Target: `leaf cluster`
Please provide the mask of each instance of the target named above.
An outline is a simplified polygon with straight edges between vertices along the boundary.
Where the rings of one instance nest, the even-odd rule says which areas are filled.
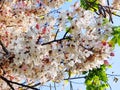
[[[108,78],[106,72],[106,66],[105,65],[101,65],[100,68],[96,68],[92,70],[89,70],[88,75],[86,77],[85,82],[86,86],[86,90],[104,90],[109,87],[108,82],[107,84]]]
[[[86,10],[89,10],[94,11],[98,10],[99,6],[99,1],[97,0],[80,0],[80,6]]]
[[[120,47],[120,26],[116,26],[112,28],[113,30],[112,36],[113,34],[113,36],[109,43],[110,43],[114,48],[117,43]]]

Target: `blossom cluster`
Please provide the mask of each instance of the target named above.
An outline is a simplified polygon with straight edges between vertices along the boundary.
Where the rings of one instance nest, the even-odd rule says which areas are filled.
[[[62,0],[50,0],[49,2],[46,0],[40,1],[42,0],[34,0],[37,2],[32,2],[33,0],[23,1],[13,0],[14,2],[10,5],[5,4],[4,8],[0,16],[0,39],[4,44],[7,49],[14,57],[10,60],[3,55],[4,51],[0,47],[1,52],[0,53],[0,60],[1,58],[0,64],[2,68],[0,70],[0,75],[4,75],[7,78],[14,81],[20,82],[22,77],[32,80],[38,80],[43,84],[46,82],[51,80],[55,82],[59,82],[65,78],[66,74],[70,71],[75,74],[80,74],[84,71],[92,70],[92,69],[100,66],[113,55],[113,50],[110,43],[107,42],[109,36],[110,38],[112,31],[112,27],[111,23],[107,22],[107,23],[104,22],[105,18],[96,15],[92,12],[88,10],[85,10],[80,7],[79,2],[77,2],[72,6],[70,11],[58,11],[60,10],[53,11],[49,11],[54,7],[58,6],[66,1]],[[2,83],[0,87],[7,88]],[[56,13],[56,16],[52,13],[53,12]],[[51,42],[48,45],[47,42]],[[48,12],[52,12],[50,13],[48,15]],[[33,4],[33,7],[30,5]],[[39,7],[37,6],[39,3]],[[37,10],[36,12],[33,10]]]

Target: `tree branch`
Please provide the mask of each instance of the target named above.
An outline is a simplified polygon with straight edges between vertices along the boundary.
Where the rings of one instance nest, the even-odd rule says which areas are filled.
[[[2,76],[0,76],[0,78],[6,82],[11,88],[13,90],[15,90],[12,86],[11,84],[15,84],[20,86],[29,88],[35,90],[40,90],[36,88],[35,88],[32,86],[26,85],[16,82],[9,80],[6,78]]]
[[[109,0],[107,0],[107,6],[104,6],[100,4],[95,4],[98,5],[98,10],[93,7],[94,2],[90,2],[87,0],[85,0],[85,1],[90,8],[94,9],[94,10],[97,15],[102,15],[105,19],[106,17],[106,12],[109,16],[109,21],[113,23],[112,15],[114,15],[120,17],[120,15],[115,14],[110,10],[120,10],[118,9],[113,8],[115,7],[110,7],[110,5]],[[96,1],[97,0],[95,0],[95,1]],[[97,11],[98,11],[98,12],[97,13]]]
[[[31,87],[35,87],[41,84],[40,82],[36,84]]]
[[[5,78],[1,76],[0,77],[1,79],[7,83],[9,87],[13,90],[15,90],[8,80]]]
[[[80,76],[82,77],[78,77],[70,78],[66,78],[63,80],[70,80],[77,79],[86,78],[86,76]]]
[[[62,8],[58,8],[58,9],[50,11],[49,13],[42,15],[39,16],[39,17],[51,14],[52,13],[56,13],[54,12],[61,13],[58,11]]]
[[[50,44],[54,42],[57,42],[68,39],[72,39],[71,38],[70,36],[67,37],[55,40],[50,41],[42,44],[40,45],[45,45]]]

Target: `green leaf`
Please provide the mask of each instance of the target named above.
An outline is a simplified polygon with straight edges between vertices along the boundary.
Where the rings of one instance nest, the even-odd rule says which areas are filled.
[[[72,29],[68,27],[66,27],[66,32],[71,33],[72,33]]]
[[[95,89],[92,85],[87,87],[86,86],[86,90],[95,90]]]
[[[107,66],[103,65],[101,65],[100,68],[96,68],[92,70],[89,70],[89,72],[85,79],[86,79],[85,82],[86,86],[86,90],[104,90],[108,87],[107,80],[108,82],[108,78],[106,72]]]
[[[67,27],[66,28],[66,32],[69,32],[69,29],[71,28]]]
[[[82,74],[87,74],[88,72],[87,71],[83,71]]]
[[[102,81],[107,82],[108,80],[106,73],[107,72],[101,72],[100,77]]]
[[[69,81],[68,80],[64,80],[64,83],[65,85],[68,84]]]
[[[68,73],[69,79],[71,77],[71,73],[72,73],[69,69]]]
[[[44,19],[44,17],[46,16],[42,15],[41,14],[40,19]]]
[[[80,0],[80,6],[85,9],[88,9],[89,8],[85,0]]]
[[[120,47],[120,34],[117,39],[117,42]]]
[[[106,67],[111,68],[112,68],[112,65],[109,65]]]
[[[120,32],[120,26],[115,26],[114,25],[113,30]]]
[[[88,10],[95,11],[99,10],[98,9],[99,0],[80,0],[80,6],[85,9]]]
[[[70,22],[73,18],[69,16],[68,19]]]
[[[109,24],[109,22],[108,18],[104,18],[103,21],[102,25],[106,25],[108,22]]]
[[[110,45],[111,43],[112,47],[115,47],[115,45],[117,42],[117,38],[114,36],[109,42]]]
[[[67,0],[68,2],[72,2],[72,0]]]
[[[92,81],[90,80],[86,80],[85,84],[86,82],[86,85],[91,85],[92,83]]]
[[[120,26],[114,26],[113,28],[112,26],[113,32],[112,34],[114,35],[117,34],[120,34]]]

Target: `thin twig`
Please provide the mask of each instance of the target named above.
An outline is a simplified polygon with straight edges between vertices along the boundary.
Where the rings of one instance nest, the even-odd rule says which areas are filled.
[[[5,46],[4,45],[0,39],[0,45],[1,45],[4,52],[8,55],[9,53]]]
[[[56,83],[54,81],[54,86],[55,90],[57,90],[56,87]]]
[[[59,30],[60,29],[58,29],[55,35],[54,40],[56,40]]]
[[[84,84],[84,82],[79,83],[79,82],[70,81],[75,84]]]
[[[109,0],[107,0],[107,5],[109,6],[104,6],[100,4],[95,4],[98,5],[98,13],[97,11],[93,6],[92,4],[94,4],[94,2],[90,2],[86,0],[85,0],[87,4],[90,8],[94,9],[94,10],[97,15],[102,15],[105,19],[106,17],[106,13],[108,13],[109,17],[109,21],[113,23],[112,14],[120,17],[120,16],[115,14],[111,12],[111,9],[116,10],[115,8],[111,7],[110,6]]]
[[[108,7],[113,10],[120,11],[120,9],[117,9],[113,7],[109,6],[103,6],[104,8],[108,8]]]
[[[106,11],[109,15],[109,22],[110,20],[113,24],[113,22],[111,10],[109,7],[105,9],[107,10]]]
[[[112,74],[106,74],[109,76],[116,76],[120,77],[120,75]]]
[[[34,87],[35,87],[41,84],[40,82],[34,85],[31,86]]]
[[[69,28],[65,33],[63,37],[64,39],[68,33],[71,29]]]
[[[108,7],[110,5],[109,2],[109,0],[107,0]]]
[[[112,12],[112,14],[118,17],[120,17],[120,15],[116,14]]]
[[[42,15],[38,16],[39,17],[44,16],[47,15],[46,16],[52,13],[59,12],[59,10],[62,8],[58,8],[58,9],[51,11],[46,14]]]
[[[72,38],[68,36],[68,37],[63,38],[55,40],[50,41],[42,44],[40,45],[45,45],[50,44],[54,42],[57,42],[68,39],[70,39]]]
[[[97,4],[99,5],[99,9],[100,15],[101,13],[103,17],[106,18],[106,14],[105,9],[101,4]]]
[[[110,90],[112,90],[112,88],[110,84],[108,83],[107,82],[108,86],[109,84]]]
[[[70,90],[73,90],[72,82],[70,80]]]
[[[52,90],[51,85],[50,83],[50,90]]]
[[[67,78],[63,80],[68,80],[79,79],[86,78],[86,76],[82,76],[80,77],[68,78]]]

